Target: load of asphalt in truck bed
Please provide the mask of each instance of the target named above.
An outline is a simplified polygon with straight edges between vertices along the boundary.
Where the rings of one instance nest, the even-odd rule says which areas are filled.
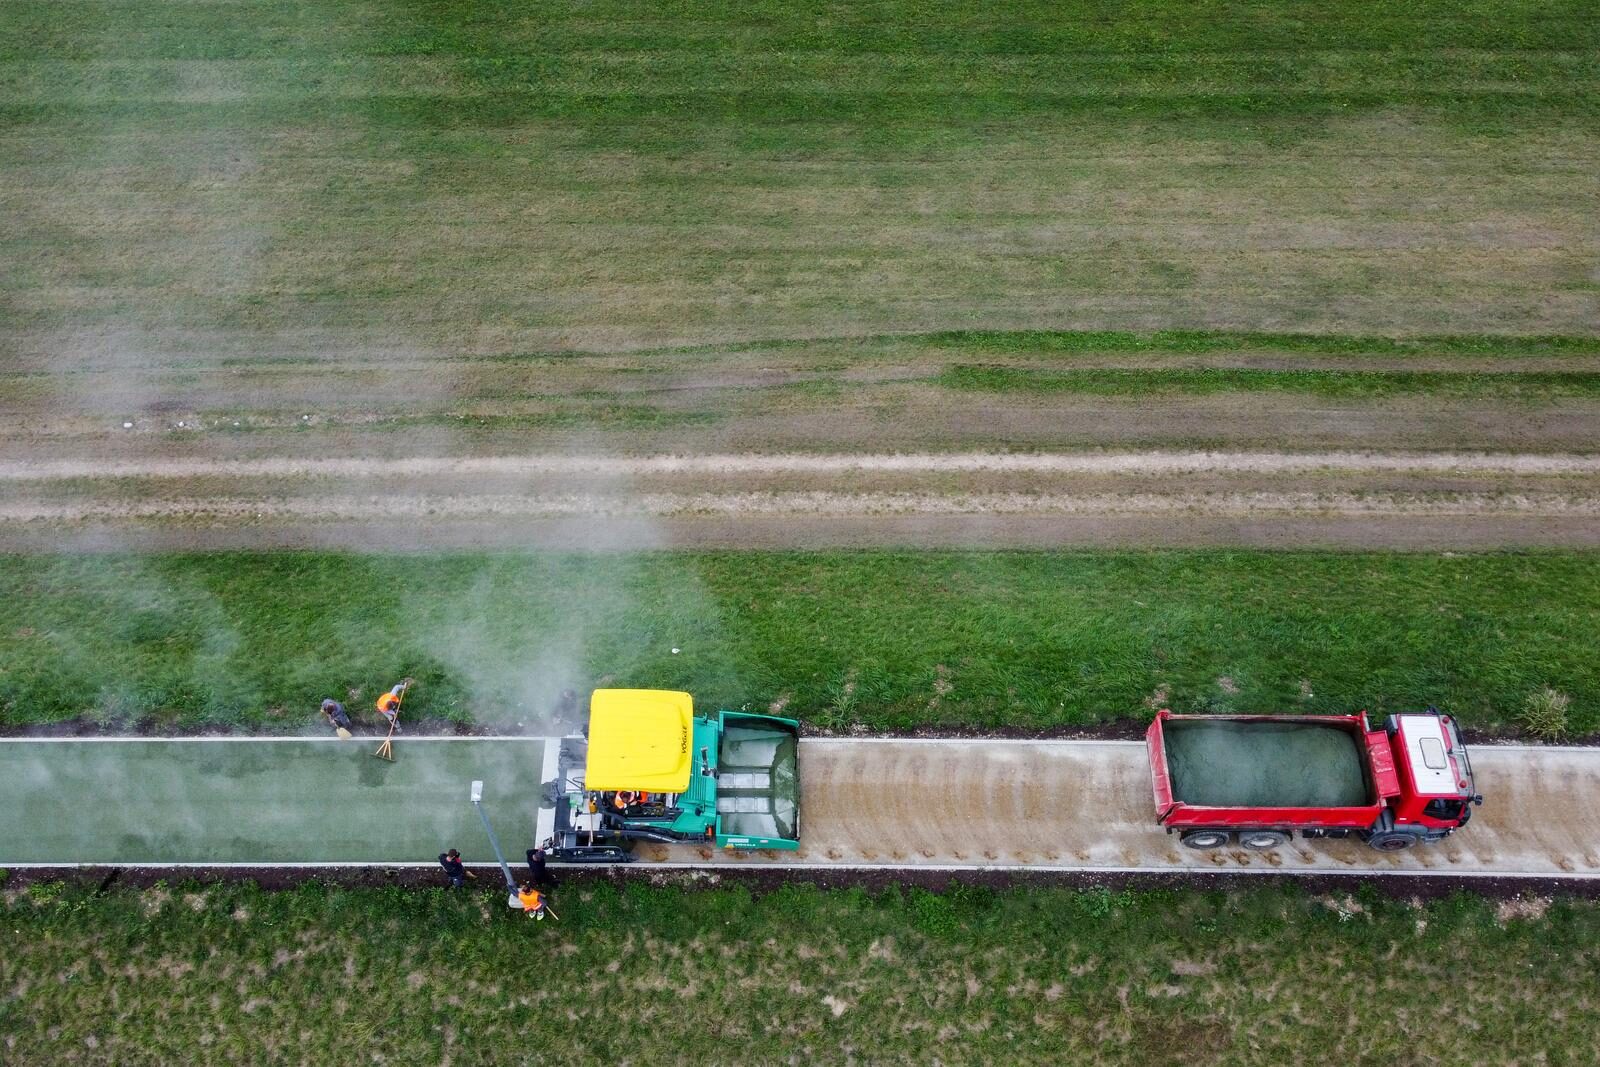
[[[1357,734],[1331,725],[1289,722],[1243,722],[1220,719],[1169,721],[1164,730],[1166,756],[1174,799],[1190,805],[1220,807],[1356,807],[1370,802]]]

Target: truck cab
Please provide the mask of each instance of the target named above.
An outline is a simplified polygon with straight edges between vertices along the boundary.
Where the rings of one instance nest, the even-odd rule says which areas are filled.
[[[1476,793],[1472,769],[1456,720],[1447,715],[1430,713],[1388,715],[1384,728],[1393,754],[1399,792],[1391,801],[1392,827],[1435,841],[1469,822],[1473,805],[1482,801]]]
[[[676,691],[603,689],[593,691],[587,735],[563,741],[556,785],[554,835],[544,844],[554,859],[569,862],[628,862],[635,842],[698,843],[731,849],[798,850],[798,724],[795,720],[723,710],[713,715],[695,715],[691,694]]]

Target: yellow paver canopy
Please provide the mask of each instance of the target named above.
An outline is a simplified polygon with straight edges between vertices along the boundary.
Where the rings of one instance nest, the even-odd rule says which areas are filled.
[[[687,789],[691,777],[693,713],[690,693],[654,690],[598,689],[592,695],[585,786],[591,790],[620,790],[681,793]]]

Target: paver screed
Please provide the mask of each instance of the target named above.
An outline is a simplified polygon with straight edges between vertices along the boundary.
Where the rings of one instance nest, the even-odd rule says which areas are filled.
[[[0,864],[75,862],[87,864],[194,863],[376,863],[429,861],[449,846],[459,848],[469,861],[489,861],[493,855],[469,796],[471,780],[484,781],[483,807],[503,845],[516,857],[532,843],[538,810],[544,741],[536,738],[407,739],[402,733],[395,742],[393,763],[373,757],[380,739],[221,739],[9,741],[0,744]]]

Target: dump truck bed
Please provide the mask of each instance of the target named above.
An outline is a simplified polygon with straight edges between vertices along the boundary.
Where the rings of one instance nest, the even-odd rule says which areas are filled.
[[[1361,716],[1182,716],[1163,711],[1151,725],[1147,737],[1158,815],[1168,826],[1241,825],[1369,826],[1377,816],[1386,797],[1399,793],[1390,753],[1382,731],[1366,731]]]

